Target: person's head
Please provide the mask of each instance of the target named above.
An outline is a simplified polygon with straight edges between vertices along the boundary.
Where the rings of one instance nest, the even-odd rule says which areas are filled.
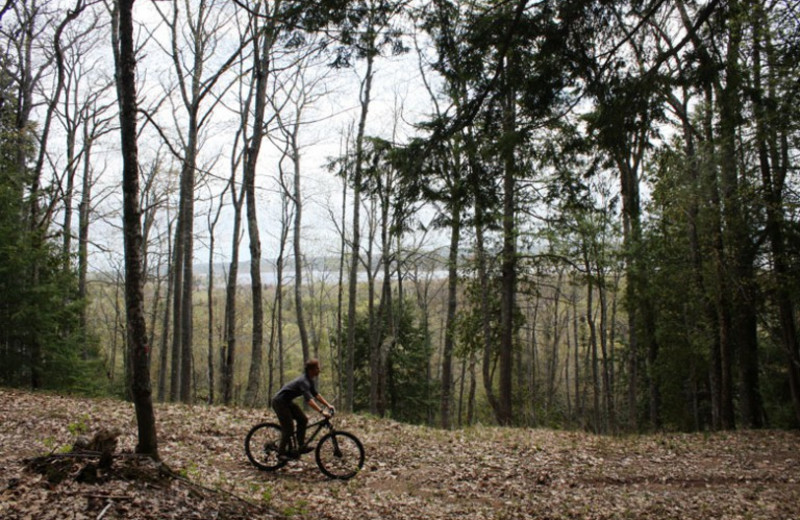
[[[320,363],[318,359],[309,359],[305,364],[305,372],[308,377],[313,378],[318,376],[320,372]]]

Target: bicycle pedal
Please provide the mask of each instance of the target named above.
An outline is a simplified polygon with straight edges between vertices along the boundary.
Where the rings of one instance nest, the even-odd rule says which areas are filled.
[[[285,454],[282,454],[278,455],[278,459],[282,462],[287,462],[293,460],[297,460],[300,458],[300,454],[292,451]]]

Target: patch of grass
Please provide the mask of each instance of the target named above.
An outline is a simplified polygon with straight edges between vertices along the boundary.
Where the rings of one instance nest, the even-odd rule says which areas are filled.
[[[268,486],[262,491],[261,496],[261,500],[268,508],[271,504],[273,499],[273,492],[272,487]]]
[[[89,414],[82,414],[77,420],[73,422],[68,425],[68,430],[72,436],[76,436],[85,434],[88,430],[88,426],[87,423],[89,419]]]
[[[61,447],[55,437],[49,436],[42,440],[42,443],[50,454],[55,453]]]
[[[308,512],[308,501],[303,499],[299,499],[295,504],[285,507],[283,511],[284,516],[288,517],[299,516],[305,516]]]
[[[199,477],[200,473],[199,469],[196,463],[191,462],[188,466],[177,471],[178,475],[182,477],[190,480]]]
[[[269,507],[272,503],[274,496],[274,491],[271,485],[262,485],[255,482],[251,482],[248,486],[248,490],[250,495],[259,497],[264,506]]]

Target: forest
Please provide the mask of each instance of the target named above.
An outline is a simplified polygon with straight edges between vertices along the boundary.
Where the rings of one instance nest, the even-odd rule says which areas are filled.
[[[153,401],[266,407],[270,396],[312,356],[322,360],[321,390],[339,409],[449,430],[479,424],[584,430],[601,433],[800,427],[800,345],[797,328],[800,291],[800,239],[798,157],[800,138],[800,5],[790,0],[430,0],[275,0],[6,0],[0,13],[0,386],[128,398],[136,404],[141,451],[155,453]]]

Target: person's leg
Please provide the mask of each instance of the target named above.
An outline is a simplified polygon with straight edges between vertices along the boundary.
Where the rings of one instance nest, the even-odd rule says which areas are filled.
[[[275,412],[280,423],[282,433],[279,448],[279,455],[286,455],[290,439],[294,432],[293,416],[293,412],[291,408],[292,403],[287,403],[277,400],[272,400],[272,407]]]
[[[298,449],[302,449],[305,443],[305,437],[308,420],[307,416],[300,407],[294,402],[290,403],[292,415],[297,424],[297,429]]]

